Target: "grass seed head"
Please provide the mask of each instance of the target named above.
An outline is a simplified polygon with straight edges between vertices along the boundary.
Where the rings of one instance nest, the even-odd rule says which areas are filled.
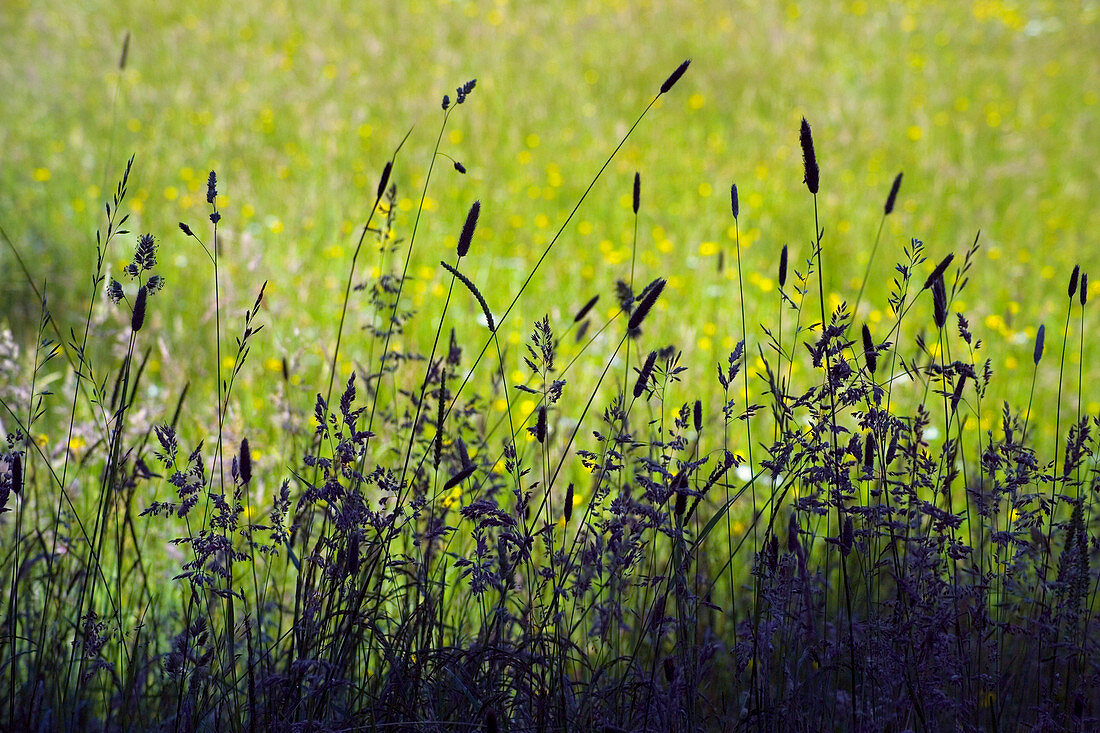
[[[22,456],[18,453],[13,453],[11,459],[11,490],[19,496],[22,488],[23,476]]]
[[[801,123],[800,132],[800,143],[803,156],[805,176],[804,180],[811,194],[817,195],[819,188],[819,170],[813,143],[810,125],[803,116]]]
[[[940,261],[926,280],[921,290],[923,290],[933,286],[937,280],[942,281],[944,272],[953,260],[953,253],[947,255],[944,259]]]
[[[687,495],[682,492],[677,492],[674,508],[675,516],[678,518],[682,518],[686,509]]]
[[[252,459],[249,444],[247,438],[241,440],[239,455],[239,472],[242,484],[248,485],[252,478]]]
[[[547,413],[545,405],[539,405],[536,423],[534,431],[534,435],[540,444],[545,442],[547,431]]]
[[[956,412],[958,405],[961,400],[967,378],[967,374],[963,373],[958,380],[953,391],[950,401],[950,411],[953,415]]]
[[[599,295],[595,295],[586,302],[577,313],[574,318],[574,323],[581,321],[591,310],[595,306],[599,299]]]
[[[781,251],[780,256],[778,274],[778,278],[779,286],[781,289],[785,286],[787,278],[788,262],[788,245],[784,244]]]
[[[156,249],[155,238],[150,234],[146,233],[139,237],[133,260],[134,265],[140,270],[145,271],[153,269],[156,265]]]
[[[639,304],[637,309],[632,313],[628,323],[628,332],[634,332],[641,325],[663,290],[667,281],[662,278],[657,278],[645,291]]]
[[[640,191],[641,193],[640,174],[635,172],[633,183],[633,190],[632,203],[633,213],[637,216],[640,206]]]
[[[132,331],[136,333],[142,328],[145,318],[148,293],[148,288],[143,284],[138,291],[133,310],[131,322]]]
[[[586,319],[580,325],[574,338],[574,343],[579,343],[583,340],[586,335],[590,325],[590,321]]]
[[[382,197],[390,178],[392,171],[392,159],[391,161],[387,161],[383,169],[376,192],[376,198],[380,200]]]
[[[482,309],[489,329],[491,332],[496,330],[495,322],[491,312],[487,303],[480,291],[469,278],[464,275],[455,268],[445,262],[441,261],[440,264],[462,282],[471,293],[475,297]]]
[[[735,183],[731,185],[730,197],[731,195],[731,209],[734,220],[737,220],[739,215],[739,201],[737,187]]]
[[[884,207],[884,215],[888,216],[893,212],[902,181],[903,173],[899,171],[893,182]]]
[[[473,234],[477,224],[480,210],[480,201],[476,200],[471,207],[468,213],[459,238],[457,252],[459,257],[464,257],[468,253],[472,240]]]
[[[884,459],[887,466],[893,462],[899,445],[900,431],[894,430],[891,437],[891,441],[889,445]]]
[[[454,474],[444,485],[442,491],[444,492],[448,491],[470,477],[476,471],[476,465],[466,465],[466,466]]]
[[[477,79],[471,79],[462,85],[456,88],[456,97],[455,104],[462,104],[475,87]]]
[[[688,59],[680,64],[665,81],[660,88],[660,94],[666,94],[676,84],[686,71],[692,60]]]
[[[867,368],[870,373],[874,376],[877,365],[877,356],[874,345],[868,325],[864,324],[862,327],[862,336],[864,351],[864,355]]]
[[[942,275],[932,283],[933,302],[934,310],[934,321],[938,329],[942,329],[946,323],[947,313],[947,299],[944,281]]]
[[[643,365],[639,371],[638,377],[633,389],[633,395],[635,399],[640,398],[645,391],[648,381],[653,370],[657,355],[657,351],[650,351]]]
[[[850,554],[854,543],[854,530],[853,521],[851,515],[847,515],[839,538],[839,547],[843,556],[846,557]]]
[[[1033,362],[1036,366],[1041,359],[1044,349],[1045,325],[1041,324],[1038,328],[1035,339],[1033,357]]]

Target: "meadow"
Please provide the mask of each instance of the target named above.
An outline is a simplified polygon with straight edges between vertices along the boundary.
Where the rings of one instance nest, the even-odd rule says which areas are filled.
[[[0,15],[0,29],[19,51],[0,60],[5,99],[0,209],[3,321],[0,397],[4,611],[0,705],[9,728],[544,730],[822,730],[1084,730],[1096,725],[1099,701],[1095,444],[1100,402],[1085,386],[1097,371],[1089,314],[1100,280],[1090,269],[1097,222],[1097,6],[983,1],[949,8],[903,3],[623,3],[587,1],[537,7],[449,2],[308,10],[291,3],[146,8],[143,4],[10,3]]]

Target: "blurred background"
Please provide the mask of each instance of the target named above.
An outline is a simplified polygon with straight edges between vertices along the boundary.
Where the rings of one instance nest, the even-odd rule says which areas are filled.
[[[0,59],[0,225],[38,283],[46,283],[51,311],[66,331],[82,322],[103,208],[130,155],[136,155],[126,206],[132,232],[156,235],[168,295],[149,307],[159,345],[155,368],[177,384],[193,365],[176,357],[212,323],[210,263],[176,226],[182,220],[207,237],[206,175],[218,170],[225,313],[241,313],[267,279],[266,342],[256,345],[257,372],[287,356],[304,370],[321,361],[340,308],[347,268],[384,164],[411,127],[394,169],[398,237],[408,237],[442,119],[441,96],[471,78],[478,82],[467,103],[452,112],[439,149],[467,167],[463,176],[440,157],[428,186],[406,293],[425,316],[409,335],[434,333],[445,274],[437,263],[449,259],[469,204],[482,200],[481,222],[464,270],[501,311],[611,151],[680,60],[693,59],[687,75],[644,119],[567,228],[502,333],[517,344],[544,312],[563,326],[590,295],[601,294],[600,313],[614,311],[614,280],[630,278],[634,228],[629,196],[635,170],[643,180],[634,278],[668,277],[669,288],[640,348],[676,343],[689,367],[708,381],[741,335],[729,184],[739,184],[742,267],[751,354],[764,339],[754,324],[774,324],[778,310],[776,272],[780,247],[790,245],[792,266],[804,272],[813,233],[813,201],[803,185],[797,130],[803,115],[811,122],[821,170],[820,213],[828,306],[855,301],[893,177],[905,171],[897,209],[886,221],[856,323],[889,321],[887,302],[895,262],[913,237],[926,243],[925,272],[950,251],[961,257],[982,231],[969,282],[951,308],[965,313],[998,375],[998,396],[1026,403],[1035,329],[1046,322],[1049,352],[1057,357],[1072,265],[1094,266],[1100,227],[1100,2],[760,2],[567,0],[546,3],[437,1],[304,3],[276,1],[159,3],[4,0],[0,28],[7,49]],[[39,306],[6,244],[0,252],[0,319],[20,334],[37,325]],[[132,255],[133,237],[115,241],[106,261],[116,276]],[[453,314],[460,338],[476,329],[476,305],[463,301]],[[929,299],[914,309],[915,331],[932,326]],[[1095,374],[1098,345],[1086,343],[1084,374]],[[1039,397],[1048,399],[1057,372],[1039,376]],[[379,262],[374,252],[359,265],[365,278]],[[127,33],[131,36],[124,70],[118,62]],[[1088,411],[1100,411],[1099,397],[1086,395]],[[1100,291],[1100,267],[1089,292]]]

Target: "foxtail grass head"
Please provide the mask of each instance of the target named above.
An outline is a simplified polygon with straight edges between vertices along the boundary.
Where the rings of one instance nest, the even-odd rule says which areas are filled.
[[[440,264],[453,275],[462,282],[478,302],[482,309],[485,317],[488,328],[491,332],[495,332],[496,328],[495,321],[487,303],[484,297],[480,291],[469,278],[460,272],[454,267],[441,260]]]

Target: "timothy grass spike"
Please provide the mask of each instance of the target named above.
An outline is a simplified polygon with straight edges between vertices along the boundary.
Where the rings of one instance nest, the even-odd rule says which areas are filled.
[[[922,290],[928,289],[934,285],[937,280],[942,280],[944,272],[953,260],[953,253],[946,256],[934,269],[922,286]]]
[[[867,368],[870,373],[874,376],[877,365],[877,355],[868,325],[864,324],[862,327],[862,336],[864,351],[864,355]]]
[[[932,284],[934,315],[934,320],[937,327],[942,329],[946,323],[947,311],[947,298],[944,280],[941,274]]]
[[[131,325],[132,331],[136,333],[141,330],[145,320],[148,289],[144,284],[139,289],[136,298],[132,314]]]
[[[476,200],[469,210],[458,241],[457,253],[459,257],[464,257],[468,253],[472,240],[473,234],[477,224],[481,207],[480,200]]]
[[[692,60],[688,59],[680,64],[665,81],[660,88],[660,94],[666,94],[676,84],[686,71]]]
[[[636,310],[632,313],[628,323],[628,331],[632,332],[639,328],[665,287],[666,280],[662,278],[657,278],[646,290]]]
[[[787,280],[788,260],[788,245],[784,244],[781,251],[780,256],[778,274],[778,282],[781,289],[785,286]]]
[[[579,310],[573,319],[575,324],[580,321],[591,311],[591,309],[595,306],[599,299],[599,295],[595,295],[586,302]]]
[[[376,192],[376,198],[381,199],[391,176],[393,161],[389,160],[385,165],[378,184]]]
[[[249,443],[247,438],[243,438],[241,442],[239,454],[239,472],[241,483],[246,485],[250,483],[252,478],[252,458]]]
[[[903,172],[899,172],[893,182],[884,207],[884,216],[888,216],[893,212],[903,176]]]
[[[800,134],[800,143],[803,155],[804,169],[804,180],[811,194],[817,195],[819,188],[819,170],[813,143],[811,130],[808,122],[804,116],[801,121]]]

